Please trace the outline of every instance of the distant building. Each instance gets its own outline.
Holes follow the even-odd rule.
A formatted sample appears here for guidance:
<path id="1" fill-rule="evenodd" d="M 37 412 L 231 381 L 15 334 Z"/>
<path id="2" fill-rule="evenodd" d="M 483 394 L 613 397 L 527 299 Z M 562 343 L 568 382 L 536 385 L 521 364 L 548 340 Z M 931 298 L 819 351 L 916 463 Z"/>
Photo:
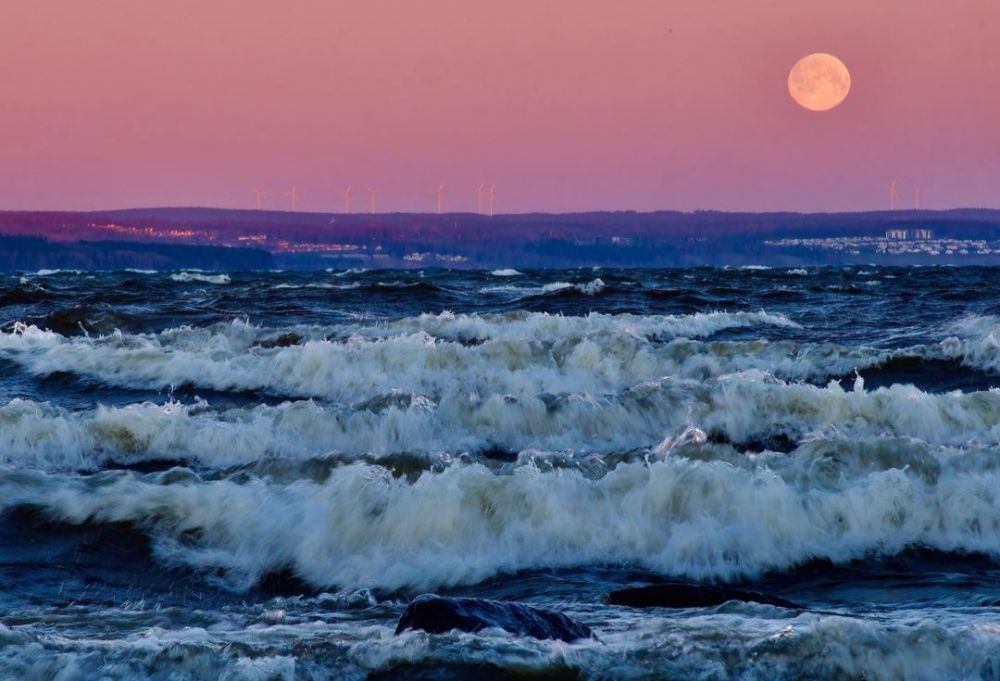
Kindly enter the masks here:
<path id="1" fill-rule="evenodd" d="M 932 229 L 915 229 L 914 232 L 914 239 L 919 240 L 932 240 L 934 237 Z"/>
<path id="2" fill-rule="evenodd" d="M 906 240 L 909 238 L 909 234 L 908 230 L 902 229 L 890 229 L 886 231 L 886 239 L 895 240 Z"/>

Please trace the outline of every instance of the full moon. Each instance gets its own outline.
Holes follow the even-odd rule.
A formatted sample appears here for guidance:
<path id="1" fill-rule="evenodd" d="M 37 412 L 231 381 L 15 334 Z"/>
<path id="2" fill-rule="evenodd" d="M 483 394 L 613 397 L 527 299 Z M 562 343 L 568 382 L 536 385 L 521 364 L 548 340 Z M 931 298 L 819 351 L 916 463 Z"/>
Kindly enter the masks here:
<path id="1" fill-rule="evenodd" d="M 788 88 L 792 99 L 802 107 L 811 111 L 827 111 L 839 105 L 848 95 L 851 84 L 850 74 L 843 62 L 833 55 L 822 53 L 814 53 L 801 58 L 792 68 L 788 77 Z"/>

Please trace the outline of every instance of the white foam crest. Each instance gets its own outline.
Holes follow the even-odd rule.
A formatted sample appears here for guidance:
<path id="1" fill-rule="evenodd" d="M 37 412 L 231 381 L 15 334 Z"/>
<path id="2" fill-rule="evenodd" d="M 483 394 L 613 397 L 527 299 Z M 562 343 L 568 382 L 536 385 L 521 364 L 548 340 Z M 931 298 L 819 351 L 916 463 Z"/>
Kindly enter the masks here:
<path id="1" fill-rule="evenodd" d="M 40 375 L 63 371 L 92 376 L 112 385 L 166 388 L 185 384 L 219 390 L 270 390 L 285 395 L 355 401 L 396 389 L 436 397 L 450 392 L 536 394 L 542 392 L 607 393 L 666 375 L 716 375 L 727 366 L 756 366 L 754 356 L 743 357 L 732 347 L 654 343 L 646 337 L 710 334 L 722 329 L 759 324 L 794 325 L 783 316 L 761 313 L 712 313 L 678 317 L 608 316 L 567 317 L 539 314 L 481 317 L 473 315 L 427 315 L 390 324 L 338 327 L 339 334 L 351 334 L 344 340 L 309 339 L 291 347 L 265 348 L 254 345 L 265 333 L 243 321 L 203 328 L 180 327 L 154 335 L 113 334 L 102 338 L 68 338 L 19 323 L 11 333 L 0 333 L 0 354 Z M 484 340 L 474 346 L 438 341 L 438 337 Z"/>
<path id="2" fill-rule="evenodd" d="M 352 276 L 366 273 L 370 270 L 366 268 L 349 268 L 345 270 L 340 270 L 331 268 L 324 270 L 328 273 L 338 277 Z"/>
<path id="3" fill-rule="evenodd" d="M 674 379 L 647 383 L 613 395 L 564 394 L 472 395 L 456 391 L 437 399 L 394 391 L 351 405 L 324 405 L 310 400 L 216 410 L 201 402 L 191 405 L 146 403 L 75 412 L 19 398 L 0 408 L 0 462 L 52 470 L 92 470 L 111 460 L 124 463 L 153 459 L 182 459 L 204 467 L 217 468 L 252 462 L 265 458 L 302 459 L 334 453 L 343 457 L 414 455 L 436 460 L 440 455 L 491 450 L 557 452 L 571 456 L 605 455 L 651 448 L 663 439 L 658 451 L 671 452 L 683 444 L 705 444 L 705 431 L 741 446 L 780 434 L 795 442 L 812 441 L 803 457 L 837 456 L 845 467 L 857 458 L 874 457 L 907 466 L 905 458 L 925 445 L 936 449 L 923 457 L 946 462 L 949 455 L 940 448 L 975 450 L 1000 446 L 1000 391 L 935 395 L 904 385 L 867 392 L 843 390 L 836 382 L 824 388 L 780 382 L 756 371 L 704 381 Z M 873 439 L 881 449 L 867 454 L 862 440 Z M 685 438 L 693 423 L 701 439 Z M 853 443 L 853 450 L 845 454 L 837 449 L 843 443 Z M 706 450 L 706 456 L 727 456 L 726 451 Z M 819 469 L 803 479 L 819 479 Z M 866 471 L 867 459 L 858 463 Z"/>
<path id="4" fill-rule="evenodd" d="M 576 284 L 568 282 L 554 282 L 543 285 L 540 290 L 541 293 L 554 293 L 570 289 L 574 289 L 587 295 L 595 295 L 603 291 L 607 285 L 599 278 L 595 278 L 589 282 Z"/>
<path id="5" fill-rule="evenodd" d="M 314 289 L 339 290 L 348 290 L 358 288 L 362 285 L 359 281 L 347 284 L 339 285 L 328 283 L 318 282 L 320 283 L 297 284 L 283 283 L 277 284 L 272 287 L 273 290 L 291 290 Z"/>
<path id="6" fill-rule="evenodd" d="M 952 612 L 944 609 L 901 610 L 890 616 L 868 617 L 831 616 L 803 613 L 793 618 L 773 617 L 760 610 L 737 613 L 708 613 L 688 618 L 675 612 L 646 611 L 612 632 L 602 633 L 602 641 L 618 653 L 617 659 L 640 660 L 637 664 L 649 668 L 649 676 L 661 676 L 663 668 L 681 669 L 684 677 L 772 681 L 786 679 L 868 679 L 872 681 L 945 681 L 951 679 L 997 679 L 1000 671 L 995 661 L 1000 653 L 998 628 L 986 613 Z M 670 660 L 658 659 L 652 650 L 667 654 Z M 713 670 L 717 673 L 697 676 L 701 670 Z"/>
<path id="7" fill-rule="evenodd" d="M 551 294 L 574 289 L 586 295 L 598 295 L 606 288 L 605 282 L 598 277 L 588 282 L 582 283 L 576 283 L 561 281 L 548 283 L 541 286 L 532 287 L 528 286 L 498 285 L 479 288 L 479 293 L 511 293 L 523 297 L 531 297 Z M 522 274 L 514 270 L 510 270 L 511 274 L 498 275 L 494 272 L 495 276 L 509 277 Z"/>
<path id="8" fill-rule="evenodd" d="M 196 282 L 220 285 L 230 284 L 231 280 L 228 274 L 210 274 L 194 271 L 184 271 L 171 274 L 170 277 L 173 281 L 182 282 Z"/>
<path id="9" fill-rule="evenodd" d="M 516 469 L 501 477 L 478 465 L 451 466 L 440 473 L 425 473 L 413 482 L 395 478 L 379 466 L 352 464 L 333 469 L 323 483 L 302 480 L 278 485 L 258 479 L 204 481 L 170 472 L 142 478 L 127 474 L 90 480 L 13 470 L 0 473 L 0 498 L 6 506 L 31 504 L 54 518 L 69 522 L 131 522 L 152 532 L 159 559 L 210 571 L 225 570 L 232 584 L 245 589 L 266 573 L 289 567 L 313 585 L 349 588 L 426 589 L 479 582 L 495 575 L 520 570 L 622 562 L 693 579 L 732 579 L 790 567 L 815 558 L 841 562 L 872 554 L 891 555 L 915 544 L 945 551 L 981 552 L 1000 557 L 1000 471 L 942 471 L 935 481 L 901 468 L 876 471 L 836 488 L 804 488 L 784 479 L 767 466 L 736 467 L 724 462 L 669 457 L 659 462 L 623 464 L 596 481 L 570 469 L 545 474 L 528 465 Z"/>
<path id="10" fill-rule="evenodd" d="M 616 334 L 627 336 L 670 338 L 696 338 L 709 336 L 727 329 L 757 327 L 800 328 L 798 324 L 784 315 L 764 311 L 752 312 L 711 312 L 686 315 L 650 315 L 590 313 L 581 317 L 519 311 L 499 314 L 457 314 L 450 312 L 427 314 L 374 325 L 346 327 L 345 331 L 368 338 L 389 337 L 393 335 L 425 332 L 437 338 L 451 339 L 462 338 L 548 341 L 558 341 L 568 337 Z"/>
<path id="11" fill-rule="evenodd" d="M 84 270 L 72 269 L 40 269 L 29 276 L 45 277 L 63 274 L 82 274 Z"/>
<path id="12" fill-rule="evenodd" d="M 494 269 L 490 274 L 497 277 L 507 277 L 520 276 L 523 274 L 521 272 L 515 269 L 511 268 Z"/>
<path id="13" fill-rule="evenodd" d="M 333 453 L 353 457 L 404 454 L 436 458 L 442 453 L 476 452 L 497 448 L 516 453 L 529 448 L 568 452 L 604 452 L 625 451 L 650 445 L 660 439 L 665 428 L 678 427 L 673 409 L 677 406 L 671 394 L 642 405 L 627 401 L 570 395 L 553 401 L 534 396 L 515 399 L 499 395 L 480 400 L 456 395 L 437 403 L 426 398 L 401 394 L 384 396 L 375 406 L 327 407 L 311 401 L 289 402 L 278 405 L 216 411 L 200 405 L 142 403 L 119 408 L 100 407 L 94 411 L 70 412 L 44 403 L 16 400 L 0 408 L 0 463 L 51 470 L 93 470 L 110 460 L 125 463 L 154 459 L 183 459 L 199 466 L 217 468 L 252 462 L 266 458 L 301 459 Z"/>
<path id="14" fill-rule="evenodd" d="M 202 617 L 204 626 L 171 627 L 164 624 L 163 615 L 152 609 L 134 615 L 127 624 L 101 612 L 87 614 L 94 626 L 106 625 L 101 636 L 67 636 L 35 626 L 0 627 L 0 640 L 5 644 L 0 673 L 5 678 L 24 680 L 90 681 L 100 679 L 215 681 L 302 681 L 358 680 L 382 672 L 402 678 L 415 667 L 438 670 L 499 669 L 521 676 L 544 677 L 572 674 L 580 679 L 663 678 L 666 669 L 673 678 L 739 679 L 747 681 L 775 681 L 798 679 L 868 679 L 872 681 L 948 681 L 953 679 L 995 681 L 999 676 L 1000 640 L 995 623 L 987 612 L 955 612 L 948 608 L 912 610 L 869 618 L 801 614 L 794 616 L 775 615 L 765 610 L 707 612 L 696 614 L 647 610 L 639 618 L 618 610 L 606 621 L 585 604 L 559 604 L 572 617 L 595 623 L 598 639 L 565 642 L 514 636 L 495 628 L 470 634 L 456 630 L 441 634 L 412 631 L 396 636 L 386 616 L 361 619 L 320 617 L 269 625 L 234 617 Z M 331 675 L 330 659 L 336 660 L 336 671 Z"/>
<path id="15" fill-rule="evenodd" d="M 957 447 L 1000 444 L 1000 390 L 965 393 L 932 394 L 924 392 L 911 385 L 896 385 L 871 391 L 863 391 L 863 382 L 859 382 L 856 391 L 846 391 L 836 381 L 823 388 L 806 384 L 788 384 L 760 372 L 747 372 L 742 374 L 725 376 L 710 384 L 696 405 L 692 409 L 692 416 L 702 428 L 721 432 L 738 441 L 759 436 L 763 424 L 767 430 L 801 436 L 814 434 L 862 437 L 885 435 L 917 438 L 926 442 Z"/>
<path id="16" fill-rule="evenodd" d="M 606 287 L 605 282 L 599 278 L 597 278 L 585 284 L 575 286 L 581 292 L 588 295 L 595 295 L 603 291 Z"/>
<path id="17" fill-rule="evenodd" d="M 614 608 L 608 620 L 585 603 L 559 604 L 569 616 L 594 624 L 598 638 L 571 643 L 514 636 L 495 628 L 470 634 L 456 630 L 441 634 L 412 631 L 395 636 L 386 612 L 360 619 L 317 616 L 295 618 L 275 624 L 234 616 L 201 615 L 203 626 L 172 627 L 163 622 L 163 614 L 151 609 L 131 615 L 127 624 L 101 611 L 80 615 L 104 632 L 99 636 L 47 633 L 45 626 L 0 627 L 5 652 L 0 662 L 0 677 L 28 681 L 90 681 L 100 679 L 215 681 L 302 681 L 358 680 L 382 672 L 402 678 L 415 667 L 439 670 L 499 669 L 523 676 L 547 677 L 571 674 L 582 679 L 661 678 L 668 669 L 672 678 L 740 679 L 747 681 L 778 681 L 788 679 L 868 679 L 872 681 L 942 681 L 958 679 L 997 681 L 1000 641 L 994 619 L 986 612 L 955 611 L 948 608 L 909 610 L 877 617 L 845 617 L 812 614 L 777 615 L 764 609 L 705 611 L 699 614 L 645 610 L 640 617 Z M 330 659 L 336 660 L 336 671 L 331 675 Z"/>
<path id="18" fill-rule="evenodd" d="M 946 326 L 946 331 L 953 334 L 941 343 L 942 354 L 946 357 L 959 360 L 965 365 L 994 372 L 1000 372 L 1000 317 L 991 315 L 967 315 Z"/>

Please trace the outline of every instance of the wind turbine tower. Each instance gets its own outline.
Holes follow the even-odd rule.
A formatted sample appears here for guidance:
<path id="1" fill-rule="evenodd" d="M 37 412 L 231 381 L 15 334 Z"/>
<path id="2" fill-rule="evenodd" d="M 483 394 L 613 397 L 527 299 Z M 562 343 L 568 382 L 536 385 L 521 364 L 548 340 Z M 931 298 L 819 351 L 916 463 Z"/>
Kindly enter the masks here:
<path id="1" fill-rule="evenodd" d="M 291 211 L 296 211 L 297 207 L 298 192 L 297 187 L 293 185 L 289 192 L 285 193 L 284 196 L 289 197 L 290 201 Z"/>
<path id="2" fill-rule="evenodd" d="M 268 193 L 265 191 L 254 188 L 252 191 L 255 196 L 255 210 L 262 210 L 263 199 Z"/>
<path id="3" fill-rule="evenodd" d="M 343 194 L 345 202 L 344 207 L 344 213 L 348 215 L 351 211 L 351 205 L 352 187 L 348 185 L 348 187 L 338 193 Z"/>
<path id="4" fill-rule="evenodd" d="M 888 186 L 889 191 L 890 211 L 895 210 L 895 202 L 897 194 L 896 191 L 896 186 L 897 182 L 895 178 Z"/>
<path id="5" fill-rule="evenodd" d="M 486 185 L 485 181 L 478 186 L 476 195 L 477 199 L 477 214 L 483 214 L 482 201 L 485 190 Z"/>
<path id="6" fill-rule="evenodd" d="M 437 195 L 437 214 L 442 214 L 443 202 L 443 193 L 445 188 L 446 187 L 442 184 L 438 186 L 436 191 Z"/>
<path id="7" fill-rule="evenodd" d="M 917 185 L 914 188 L 914 210 L 920 210 L 920 189 Z"/>
<path id="8" fill-rule="evenodd" d="M 495 190 L 495 185 L 491 185 L 489 191 L 488 195 L 489 203 L 488 201 L 489 209 L 489 214 L 491 217 L 494 216 Z"/>
<path id="9" fill-rule="evenodd" d="M 376 197 L 378 192 L 378 188 L 368 188 L 367 190 L 369 194 L 370 202 L 369 201 L 370 209 L 370 214 L 375 215 Z"/>

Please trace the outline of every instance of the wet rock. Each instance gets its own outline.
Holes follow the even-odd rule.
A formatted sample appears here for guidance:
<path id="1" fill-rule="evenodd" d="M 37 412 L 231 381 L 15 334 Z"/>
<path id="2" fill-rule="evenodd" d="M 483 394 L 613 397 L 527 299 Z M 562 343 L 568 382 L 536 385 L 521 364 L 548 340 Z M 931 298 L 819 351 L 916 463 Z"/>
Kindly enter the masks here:
<path id="1" fill-rule="evenodd" d="M 111 470 L 126 470 L 141 474 L 145 474 L 163 472 L 177 467 L 186 468 L 190 467 L 190 462 L 184 459 L 160 458 L 152 458 L 133 461 L 125 461 L 113 460 L 109 461 L 104 464 L 104 469 Z"/>
<path id="2" fill-rule="evenodd" d="M 763 433 L 745 440 L 733 440 L 723 433 L 713 432 L 708 437 L 708 441 L 717 444 L 727 444 L 739 451 L 749 453 L 761 453 L 765 451 L 769 451 L 788 454 L 794 451 L 798 445 L 796 438 L 786 433 Z"/>
<path id="3" fill-rule="evenodd" d="M 609 593 L 607 599 L 609 604 L 640 608 L 656 607 L 669 608 L 689 608 L 718 606 L 729 601 L 739 601 L 752 602 L 792 609 L 803 609 L 801 606 L 776 596 L 726 587 L 690 584 L 679 582 L 668 582 L 639 587 L 626 588 Z"/>
<path id="4" fill-rule="evenodd" d="M 255 342 L 252 347 L 259 347 L 265 349 L 282 348 L 289 347 L 301 344 L 303 340 L 302 336 L 293 332 L 289 332 L 280 335 L 274 338 L 262 339 Z"/>
<path id="5" fill-rule="evenodd" d="M 517 462 L 519 454 L 518 452 L 496 445 L 492 445 L 480 451 L 480 456 L 486 459 L 509 463 Z"/>
<path id="6" fill-rule="evenodd" d="M 397 634 L 409 629 L 418 629 L 432 633 L 444 633 L 455 629 L 468 632 L 475 632 L 488 628 L 500 628 L 513 634 L 541 639 L 556 639 L 568 642 L 593 636 L 590 629 L 563 614 L 519 603 L 471 598 L 450 598 L 424 594 L 414 599 L 401 614 L 396 630 Z"/>

